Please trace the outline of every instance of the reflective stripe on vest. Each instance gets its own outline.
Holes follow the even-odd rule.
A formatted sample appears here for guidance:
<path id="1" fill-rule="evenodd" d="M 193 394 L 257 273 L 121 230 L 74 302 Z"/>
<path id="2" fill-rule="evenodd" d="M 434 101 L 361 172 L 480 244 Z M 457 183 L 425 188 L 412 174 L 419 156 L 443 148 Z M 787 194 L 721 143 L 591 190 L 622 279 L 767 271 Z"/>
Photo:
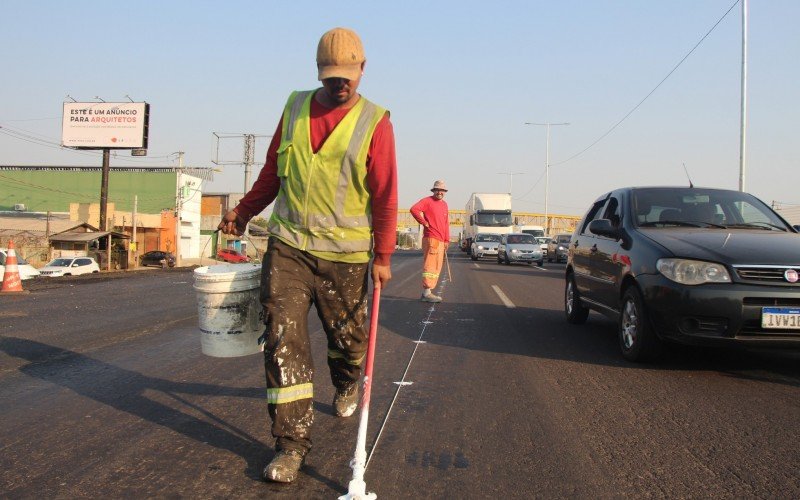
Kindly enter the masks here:
<path id="1" fill-rule="evenodd" d="M 267 400 L 268 404 L 284 404 L 303 399 L 313 398 L 313 383 L 305 383 L 303 384 L 280 388 L 267 388 Z"/>
<path id="2" fill-rule="evenodd" d="M 340 252 L 365 252 L 371 250 L 372 240 L 370 196 L 366 180 L 366 158 L 374 130 L 387 111 L 362 97 L 336 126 L 316 154 L 311 150 L 310 127 L 310 106 L 314 91 L 292 93 L 284 109 L 281 143 L 278 150 L 278 174 L 281 179 L 281 185 L 269 224 L 269 231 L 301 250 Z"/>

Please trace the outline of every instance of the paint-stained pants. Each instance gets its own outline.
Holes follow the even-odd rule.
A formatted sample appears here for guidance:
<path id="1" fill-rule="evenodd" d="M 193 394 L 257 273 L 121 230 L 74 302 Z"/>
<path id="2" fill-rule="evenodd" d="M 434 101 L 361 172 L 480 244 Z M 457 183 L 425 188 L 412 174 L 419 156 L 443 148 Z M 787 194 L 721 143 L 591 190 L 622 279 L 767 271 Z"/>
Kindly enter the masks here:
<path id="1" fill-rule="evenodd" d="M 264 307 L 266 328 L 264 352 L 269 414 L 272 420 L 272 433 L 276 440 L 276 449 L 306 452 L 311 448 L 310 432 L 313 420 L 313 363 L 311 354 L 307 320 L 311 305 L 315 305 L 327 337 L 329 366 L 331 379 L 336 388 L 344 388 L 358 382 L 361 374 L 361 363 L 367 350 L 367 307 L 368 263 L 352 264 L 326 261 L 294 248 L 274 238 L 270 238 L 269 246 L 262 265 L 261 300 Z"/>
<path id="2" fill-rule="evenodd" d="M 447 247 L 446 243 L 434 238 L 429 238 L 425 237 L 422 241 L 423 260 L 422 281 L 423 288 L 433 289 L 436 287 L 442 267 L 445 252 Z"/>

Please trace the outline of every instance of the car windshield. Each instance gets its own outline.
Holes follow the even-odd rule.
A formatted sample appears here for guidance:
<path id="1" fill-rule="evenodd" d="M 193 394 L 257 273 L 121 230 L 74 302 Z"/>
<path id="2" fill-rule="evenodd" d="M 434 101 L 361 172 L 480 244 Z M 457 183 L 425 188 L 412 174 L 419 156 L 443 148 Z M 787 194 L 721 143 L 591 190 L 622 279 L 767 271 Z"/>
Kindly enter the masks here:
<path id="1" fill-rule="evenodd" d="M 53 267 L 68 267 L 72 264 L 72 259 L 68 259 L 60 258 L 59 259 L 55 259 L 48 264 L 46 265 Z"/>
<path id="2" fill-rule="evenodd" d="M 571 235 L 559 235 L 557 239 L 558 243 L 569 243 L 571 240 Z"/>
<path id="3" fill-rule="evenodd" d="M 512 216 L 510 212 L 502 212 L 496 213 L 488 212 L 480 212 L 476 214 L 475 223 L 480 226 L 494 226 L 498 227 L 507 226 L 511 226 L 513 222 Z"/>
<path id="4" fill-rule="evenodd" d="M 500 235 L 492 234 L 478 234 L 476 237 L 476 241 L 479 242 L 499 242 L 500 240 Z"/>
<path id="5" fill-rule="evenodd" d="M 519 235 L 509 235 L 507 239 L 509 244 L 533 244 L 535 241 L 533 236 L 526 234 Z"/>
<path id="6" fill-rule="evenodd" d="M 548 243 L 549 239 L 550 238 L 544 237 L 538 237 L 537 236 L 536 241 L 541 244 L 545 244 Z"/>
<path id="7" fill-rule="evenodd" d="M 642 188 L 633 191 L 632 200 L 636 223 L 639 227 L 673 227 L 677 226 L 698 227 L 739 228 L 789 231 L 787 225 L 765 204 L 750 194 L 738 191 L 690 188 Z"/>

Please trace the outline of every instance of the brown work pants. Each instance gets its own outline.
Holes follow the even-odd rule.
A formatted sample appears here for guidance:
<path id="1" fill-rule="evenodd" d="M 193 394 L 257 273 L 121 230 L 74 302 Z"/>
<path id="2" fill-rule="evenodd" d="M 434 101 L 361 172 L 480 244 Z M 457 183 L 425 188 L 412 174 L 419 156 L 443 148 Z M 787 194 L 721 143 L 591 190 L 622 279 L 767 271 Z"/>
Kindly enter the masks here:
<path id="1" fill-rule="evenodd" d="M 261 301 L 264 307 L 266 328 L 264 351 L 269 413 L 272 420 L 272 434 L 276 439 L 276 450 L 294 450 L 304 453 L 311 448 L 310 432 L 313 420 L 313 362 L 311 354 L 307 320 L 311 305 L 315 305 L 327 338 L 328 350 L 327 358 L 331 379 L 336 388 L 343 389 L 359 381 L 361 373 L 361 363 L 367 350 L 367 309 L 368 263 L 354 264 L 334 262 L 320 259 L 288 245 L 273 237 L 269 241 L 269 247 L 262 264 Z"/>
<path id="2" fill-rule="evenodd" d="M 445 252 L 447 247 L 447 243 L 433 238 L 424 237 L 422 241 L 423 260 L 422 281 L 423 288 L 432 289 L 436 287 L 441 271 Z"/>

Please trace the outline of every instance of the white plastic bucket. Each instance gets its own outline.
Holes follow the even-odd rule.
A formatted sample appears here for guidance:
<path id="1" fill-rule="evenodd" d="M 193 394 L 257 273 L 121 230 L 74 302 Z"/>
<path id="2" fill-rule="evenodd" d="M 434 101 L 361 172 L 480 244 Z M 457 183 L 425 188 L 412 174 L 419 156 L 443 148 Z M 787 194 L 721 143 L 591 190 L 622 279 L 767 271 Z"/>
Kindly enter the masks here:
<path id="1" fill-rule="evenodd" d="M 196 268 L 194 272 L 199 321 L 199 327 L 201 334 L 201 345 L 203 354 L 215 357 L 232 357 L 243 356 L 259 352 L 263 349 L 257 342 L 264 330 L 262 306 L 259 299 L 260 278 L 261 268 L 260 264 L 220 264 Z"/>

